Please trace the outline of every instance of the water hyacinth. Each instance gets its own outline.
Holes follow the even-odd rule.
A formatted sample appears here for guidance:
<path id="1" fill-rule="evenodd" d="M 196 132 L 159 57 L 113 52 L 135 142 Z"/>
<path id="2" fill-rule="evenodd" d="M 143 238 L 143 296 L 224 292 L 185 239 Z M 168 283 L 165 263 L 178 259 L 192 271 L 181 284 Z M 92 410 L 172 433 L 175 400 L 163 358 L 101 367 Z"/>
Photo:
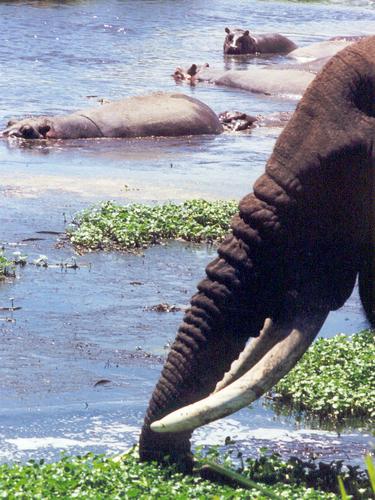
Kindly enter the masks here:
<path id="1" fill-rule="evenodd" d="M 293 457 L 286 461 L 276 454 L 267 455 L 263 452 L 259 458 L 243 458 L 241 468 L 236 468 L 230 448 L 224 457 L 224 465 L 216 463 L 219 457 L 217 447 L 212 447 L 203 452 L 197 449 L 196 454 L 197 461 L 194 475 L 185 475 L 178 472 L 175 467 L 153 463 L 139 463 L 137 449 L 133 448 L 124 454 L 113 458 L 89 453 L 83 456 L 64 456 L 58 461 L 53 463 L 31 460 L 25 464 L 0 465 L 0 498 L 42 499 L 71 498 L 104 499 L 133 498 L 147 500 L 173 498 L 177 500 L 196 499 L 249 499 L 284 498 L 290 500 L 311 499 L 335 499 L 340 488 L 337 479 L 339 474 L 346 491 L 354 498 L 366 499 L 371 497 L 371 486 L 366 472 L 356 467 L 345 468 L 341 462 L 323 463 L 304 462 Z M 231 479 L 229 484 L 208 481 L 201 478 L 201 472 L 208 463 L 215 470 L 219 470 L 221 478 Z"/>
<path id="2" fill-rule="evenodd" d="M 223 239 L 229 230 L 230 219 L 238 211 L 237 203 L 233 201 L 219 201 L 211 202 L 200 199 L 187 201 L 182 204 L 169 203 L 151 206 L 140 204 L 134 204 L 122 206 L 107 201 L 98 207 L 81 212 L 75 219 L 67 232 L 71 242 L 78 247 L 89 249 L 114 249 L 129 250 L 143 248 L 170 239 L 180 239 L 193 242 L 213 242 Z"/>
<path id="3" fill-rule="evenodd" d="M 277 481 L 267 485 L 262 480 L 259 466 L 257 475 L 258 487 L 247 489 L 209 482 L 197 476 L 184 475 L 178 472 L 172 467 L 162 467 L 154 463 L 139 463 L 137 452 L 134 450 L 115 460 L 108 457 L 89 454 L 82 457 L 65 457 L 54 463 L 30 461 L 26 464 L 0 465 L 0 495 L 4 498 L 45 499 L 66 498 L 111 499 L 117 498 L 150 500 L 175 498 L 180 500 L 193 499 L 235 499 L 284 498 L 289 500 L 338 498 L 332 493 L 319 491 L 293 481 L 289 484 Z M 241 474 L 248 475 L 250 467 Z"/>
<path id="4" fill-rule="evenodd" d="M 294 368 L 275 386 L 272 395 L 276 400 L 289 405 L 294 409 L 312 413 L 322 418 L 337 420 L 348 418 L 366 418 L 368 426 L 373 429 L 375 416 L 375 331 L 366 330 L 349 337 L 341 334 L 329 339 L 318 339 Z"/>

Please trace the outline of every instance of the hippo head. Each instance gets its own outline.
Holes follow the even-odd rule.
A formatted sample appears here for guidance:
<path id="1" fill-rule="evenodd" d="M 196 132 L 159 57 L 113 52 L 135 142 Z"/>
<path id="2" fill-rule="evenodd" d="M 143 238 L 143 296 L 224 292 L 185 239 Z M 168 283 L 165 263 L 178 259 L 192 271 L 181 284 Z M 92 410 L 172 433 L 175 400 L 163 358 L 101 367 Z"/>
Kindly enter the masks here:
<path id="1" fill-rule="evenodd" d="M 2 136 L 12 138 L 35 139 L 43 139 L 47 138 L 47 133 L 52 129 L 52 124 L 50 120 L 46 117 L 39 117 L 37 118 L 31 118 L 20 120 L 10 120 L 7 124 L 7 128 L 1 132 Z"/>

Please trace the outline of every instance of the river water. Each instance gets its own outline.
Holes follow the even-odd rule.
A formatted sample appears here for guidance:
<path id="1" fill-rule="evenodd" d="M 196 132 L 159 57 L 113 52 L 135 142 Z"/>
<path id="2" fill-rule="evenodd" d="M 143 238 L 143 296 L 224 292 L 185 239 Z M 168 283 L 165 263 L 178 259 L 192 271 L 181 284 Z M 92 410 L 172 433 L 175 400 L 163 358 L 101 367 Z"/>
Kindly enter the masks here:
<path id="1" fill-rule="evenodd" d="M 42 457 L 55 460 L 63 449 L 70 453 L 97 452 L 118 453 L 136 441 L 148 399 L 160 371 L 168 345 L 174 336 L 183 312 L 158 314 L 146 308 L 162 302 L 186 306 L 206 263 L 213 257 L 214 249 L 173 243 L 147 250 L 143 256 L 109 253 L 78 255 L 79 270 L 65 270 L 51 266 L 46 269 L 30 265 L 18 270 L 16 279 L 0 285 L 0 307 L 9 306 L 11 296 L 20 310 L 0 315 L 0 462 Z M 223 27 L 246 27 L 255 32 L 281 31 L 301 46 L 337 35 L 371 34 L 375 32 L 375 10 L 373 1 L 310 3 L 212 0 L 44 1 L 0 2 L 1 129 L 9 118 L 28 115 L 64 113 L 98 103 L 101 98 L 113 99 L 160 90 L 185 92 L 206 102 L 217 112 L 237 109 L 253 114 L 293 110 L 297 101 L 267 97 L 203 84 L 195 87 L 177 85 L 170 76 L 176 66 L 207 62 L 214 68 L 244 68 L 254 64 L 284 63 L 286 59 L 233 61 L 222 59 Z M 78 210 L 103 200 L 158 202 L 203 197 L 210 199 L 238 199 L 245 194 L 262 171 L 280 129 L 263 128 L 247 134 L 171 139 L 70 141 L 41 146 L 21 146 L 0 140 L 1 240 L 8 256 L 17 250 L 27 254 L 30 261 L 44 253 L 56 265 L 74 254 L 70 247 L 54 248 L 60 232 Z M 263 445 L 287 455 L 316 456 L 322 459 L 341 458 L 360 463 L 365 450 L 370 447 L 370 436 L 355 429 L 344 429 L 340 434 L 276 415 L 260 403 L 218 423 L 212 424 L 194 434 L 195 444 L 222 444 L 228 434 L 252 455 Z M 355 291 L 345 307 L 330 316 L 320 335 L 331 336 L 339 332 L 352 333 L 367 326 Z"/>

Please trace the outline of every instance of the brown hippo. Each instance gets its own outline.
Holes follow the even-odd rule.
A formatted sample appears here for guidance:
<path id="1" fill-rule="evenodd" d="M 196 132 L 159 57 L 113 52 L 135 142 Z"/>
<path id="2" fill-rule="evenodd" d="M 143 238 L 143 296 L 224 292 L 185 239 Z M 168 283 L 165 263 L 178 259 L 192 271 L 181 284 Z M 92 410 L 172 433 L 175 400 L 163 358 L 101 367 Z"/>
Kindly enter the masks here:
<path id="1" fill-rule="evenodd" d="M 233 32 L 228 28 L 225 28 L 226 35 L 223 49 L 225 55 L 265 54 L 286 54 L 297 48 L 297 45 L 292 41 L 283 35 L 278 33 L 272 33 L 257 35 L 250 35 L 249 30 L 242 30 L 238 29 Z"/>

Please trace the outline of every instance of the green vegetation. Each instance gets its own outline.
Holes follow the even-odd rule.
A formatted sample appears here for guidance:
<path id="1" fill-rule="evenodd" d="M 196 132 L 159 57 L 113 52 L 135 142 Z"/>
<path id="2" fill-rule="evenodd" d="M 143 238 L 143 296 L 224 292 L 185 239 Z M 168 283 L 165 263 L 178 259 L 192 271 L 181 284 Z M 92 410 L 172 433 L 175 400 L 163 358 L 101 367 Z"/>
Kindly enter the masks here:
<path id="1" fill-rule="evenodd" d="M 354 467 L 345 471 L 340 463 L 333 465 L 318 466 L 295 459 L 284 461 L 277 455 L 263 456 L 257 460 L 253 459 L 242 460 L 243 465 L 240 469 L 240 482 L 256 484 L 245 488 L 238 487 L 238 473 L 229 472 L 233 485 L 216 483 L 201 479 L 199 473 L 190 476 L 181 474 L 173 467 L 168 466 L 161 467 L 154 463 L 139 463 L 137 451 L 134 448 L 120 458 L 115 459 L 89 454 L 82 457 L 63 457 L 59 462 L 49 464 L 42 462 L 31 461 L 24 465 L 0 465 L 0 498 L 44 499 L 67 498 L 112 499 L 122 498 L 179 500 L 192 499 L 265 499 L 269 498 L 304 499 L 319 499 L 338 498 L 335 494 L 316 490 L 311 486 L 332 489 L 338 493 L 337 473 L 340 473 L 349 494 L 356 494 L 355 498 L 368 498 L 369 484 L 364 472 L 360 472 Z M 228 478 L 228 466 L 233 467 L 233 461 L 227 456 L 224 466 L 219 467 L 219 471 L 227 471 L 222 477 Z M 213 449 L 209 453 L 208 458 L 210 463 L 217 450 Z M 208 463 L 206 458 L 201 458 L 200 464 Z"/>
<path id="2" fill-rule="evenodd" d="M 161 466 L 155 463 L 139 463 L 137 450 L 134 448 L 121 457 L 111 458 L 101 455 L 97 456 L 90 453 L 84 456 L 72 457 L 64 456 L 57 462 L 49 464 L 30 460 L 27 464 L 0 465 L 0 498 L 42 499 L 69 498 L 104 499 L 174 499 L 178 500 L 195 499 L 205 500 L 236 499 L 263 499 L 272 498 L 299 499 L 322 499 L 337 498 L 340 488 L 337 478 L 340 474 L 341 490 L 358 499 L 371 497 L 371 486 L 367 475 L 357 467 L 344 466 L 341 461 L 329 464 L 306 462 L 295 458 L 285 461 L 275 454 L 269 456 L 263 455 L 257 459 L 244 459 L 235 448 L 231 448 L 225 457 L 222 466 L 217 463 L 219 452 L 217 448 L 210 448 L 204 457 L 201 450 L 197 451 L 198 462 L 194 475 L 183 475 L 171 466 Z M 220 484 L 202 479 L 204 467 L 207 478 L 207 465 L 211 471 L 216 471 Z M 230 451 L 236 453 L 235 461 L 242 465 L 235 471 Z M 372 463 L 369 457 L 366 462 Z"/>
<path id="3" fill-rule="evenodd" d="M 369 427 L 374 426 L 375 408 L 375 352 L 374 331 L 366 330 L 349 337 L 342 335 L 338 335 L 330 339 L 318 339 L 307 352 L 295 367 L 274 387 L 271 397 L 278 402 L 286 404 L 295 410 L 309 412 L 322 418 L 327 418 L 336 421 L 346 418 L 367 418 Z"/>
<path id="4" fill-rule="evenodd" d="M 77 216 L 68 230 L 68 235 L 72 243 L 79 247 L 89 249 L 109 249 L 132 250 L 146 247 L 160 242 L 167 239 L 181 239 L 194 242 L 212 242 L 222 239 L 228 231 L 230 219 L 238 210 L 237 203 L 232 201 L 222 201 L 210 202 L 200 199 L 187 201 L 182 204 L 170 203 L 162 205 L 149 206 L 140 204 L 120 206 L 110 202 L 106 202 L 97 207 L 84 211 Z"/>
<path id="5" fill-rule="evenodd" d="M 348 500 L 352 498 L 352 496 L 356 498 L 374 498 L 375 492 L 375 468 L 374 463 L 371 456 L 367 455 L 365 458 L 367 473 L 369 480 L 369 485 L 364 488 L 357 488 L 350 492 L 351 496 L 349 496 L 342 477 L 340 474 L 338 477 L 339 489 L 342 500 Z M 353 482 L 348 483 L 353 486 Z"/>
<path id="6" fill-rule="evenodd" d="M 13 276 L 14 274 L 13 263 L 7 259 L 3 252 L 4 251 L 0 251 L 0 280 L 1 280 L 8 276 Z"/>

